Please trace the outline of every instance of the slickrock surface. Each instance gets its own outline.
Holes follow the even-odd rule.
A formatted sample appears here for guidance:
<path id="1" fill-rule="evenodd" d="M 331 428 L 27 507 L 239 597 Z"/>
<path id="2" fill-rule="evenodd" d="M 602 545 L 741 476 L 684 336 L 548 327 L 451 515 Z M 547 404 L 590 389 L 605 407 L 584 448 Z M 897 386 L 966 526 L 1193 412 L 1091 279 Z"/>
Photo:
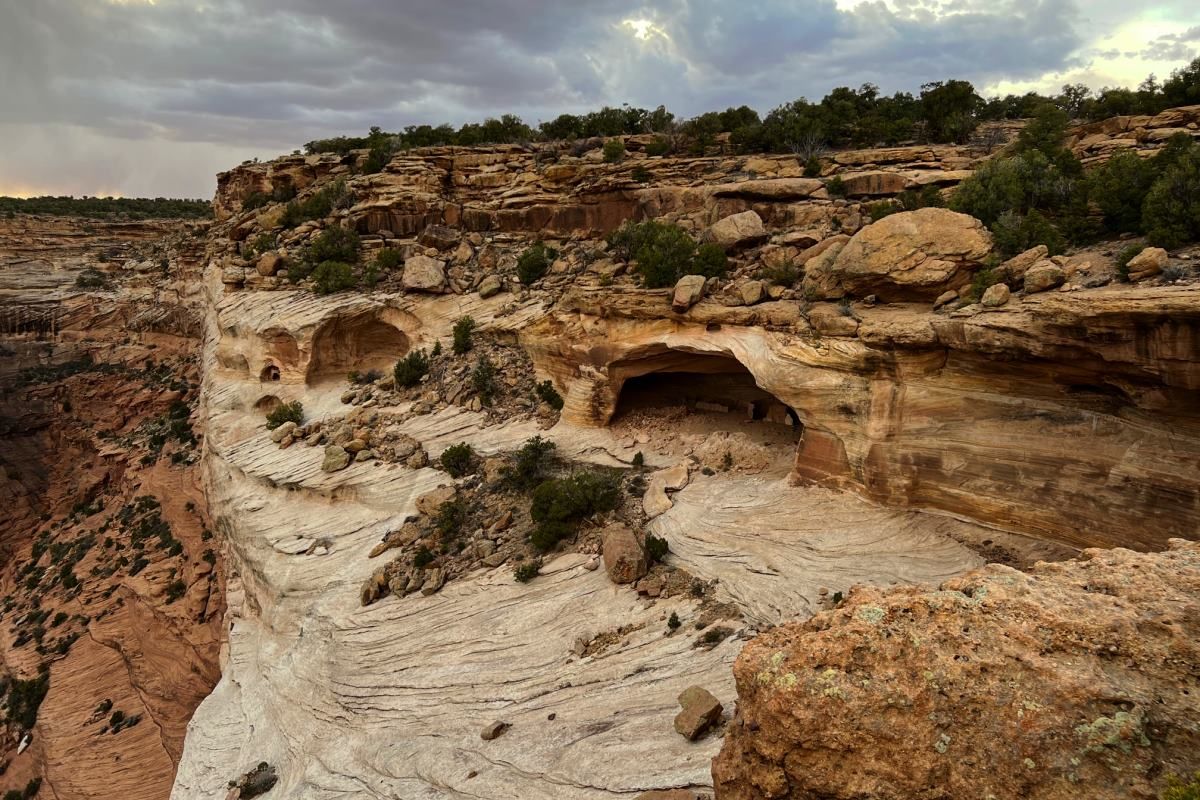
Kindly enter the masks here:
<path id="1" fill-rule="evenodd" d="M 1191 775 L 1200 749 L 1200 694 L 1196 690 L 1200 652 L 1200 544 L 1174 540 L 1168 552 L 1143 554 L 1122 549 L 1085 551 L 1084 560 L 1039 565 L 1027 574 L 994 564 L 946 582 L 937 589 L 860 587 L 843 604 L 804 623 L 783 626 L 751 640 L 737 660 L 738 712 L 712 770 L 720 798 L 905 798 L 1153 798 L 1170 774 Z"/>

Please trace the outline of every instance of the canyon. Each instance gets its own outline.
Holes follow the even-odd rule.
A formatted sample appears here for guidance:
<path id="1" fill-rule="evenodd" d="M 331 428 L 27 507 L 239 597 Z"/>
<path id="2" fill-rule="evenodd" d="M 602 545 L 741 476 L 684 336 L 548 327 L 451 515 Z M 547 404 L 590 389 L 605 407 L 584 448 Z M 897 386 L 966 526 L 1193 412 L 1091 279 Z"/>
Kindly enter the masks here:
<path id="1" fill-rule="evenodd" d="M 604 798 L 609 797 L 1065 797 L 1081 786 L 1098 796 L 1155 796 L 1169 776 L 1197 770 L 1197 664 L 1200 490 L 1200 248 L 1164 254 L 1186 277 L 1168 280 L 1153 270 L 1119 281 L 1113 241 L 1054 257 L 1035 249 L 1003 261 L 979 221 L 941 207 L 871 218 L 871 203 L 930 187 L 948 193 L 995 153 L 978 145 L 919 145 L 829 153 L 816 177 L 794 156 L 647 156 L 648 137 L 630 136 L 623 161 L 569 143 L 411 149 L 364 175 L 364 152 L 287 156 L 218 175 L 213 222 L 111 222 L 23 216 L 0 221 L 0 385 L 3 668 L 9 678 L 47 683 L 35 724 L 9 719 L 0 786 L 19 788 L 38 776 L 55 798 L 218 797 L 264 762 L 276 779 L 269 796 Z M 622 497 L 533 562 L 533 510 L 503 483 L 514 453 L 536 436 L 550 443 L 564 475 L 616 474 Z M 607 236 L 627 221 L 667 221 L 727 254 L 727 273 L 648 289 Z M 1075 128 L 1067 143 L 1089 164 L 1129 147 L 1149 156 L 1175 132 L 1196 136 L 1200 106 Z M 296 269 L 325 230 L 355 231 L 363 264 L 395 262 L 358 288 L 324 294 Z M 672 729 L 678 696 L 699 685 L 725 706 L 715 732 L 691 740 Z M 633 531 L 633 552 L 660 536 L 670 552 L 621 584 L 609 563 L 623 528 Z M 466 498 L 468 525 L 419 567 L 417 545 L 453 498 Z M 286 200 L 246 208 L 251 196 L 308 198 L 335 197 L 326 213 L 285 228 Z M 520 261 L 535 242 L 552 250 L 545 276 L 521 281 Z M 392 367 L 419 352 L 431 359 L 428 376 L 405 388 Z M 987 268 L 1008 277 L 1000 297 L 972 295 L 972 277 Z M 444 456 L 465 443 L 478 461 L 466 477 L 449 474 Z M 303 418 L 268 430 L 264 415 L 297 402 Z M 456 353 L 463 317 L 474 345 Z M 486 355 L 496 376 L 475 378 Z"/>

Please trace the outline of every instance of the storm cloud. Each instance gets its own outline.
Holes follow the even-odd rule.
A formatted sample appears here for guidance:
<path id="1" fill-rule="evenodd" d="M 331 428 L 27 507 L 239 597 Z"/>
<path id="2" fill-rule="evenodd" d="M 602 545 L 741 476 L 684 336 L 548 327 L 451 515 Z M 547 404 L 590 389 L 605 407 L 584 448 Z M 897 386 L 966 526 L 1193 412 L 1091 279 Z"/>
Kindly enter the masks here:
<path id="1" fill-rule="evenodd" d="M 511 111 L 532 124 L 564 112 L 580 112 L 606 104 L 665 105 L 681 117 L 744 102 L 762 111 L 801 96 L 818 98 L 835 86 L 874 82 L 887 91 L 918 90 L 922 82 L 952 77 L 969 79 L 982 89 L 1055 88 L 1065 82 L 1135 83 L 1154 70 L 1161 74 L 1196 54 L 1198 15 L 1190 3 L 1160 3 L 1149 9 L 1107 0 L 1082 4 L 1066 0 L 867 0 L 645 0 L 597 0 L 584 4 L 528 0 L 120 0 L 0 0 L 0 193 L 48 193 L 211 196 L 214 173 L 250 158 L 290 151 L 313 138 L 424 122 L 456 124 Z"/>

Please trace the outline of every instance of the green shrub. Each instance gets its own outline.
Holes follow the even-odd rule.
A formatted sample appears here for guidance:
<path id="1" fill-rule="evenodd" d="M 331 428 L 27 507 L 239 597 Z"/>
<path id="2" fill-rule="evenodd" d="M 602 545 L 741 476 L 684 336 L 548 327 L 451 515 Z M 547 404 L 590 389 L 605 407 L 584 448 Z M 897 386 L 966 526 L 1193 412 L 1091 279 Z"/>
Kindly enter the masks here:
<path id="1" fill-rule="evenodd" d="M 411 352 L 397 362 L 394 368 L 394 378 L 398 388 L 409 388 L 417 385 L 428 372 L 430 367 L 429 358 L 423 349 Z"/>
<path id="2" fill-rule="evenodd" d="M 286 228 L 293 228 L 306 221 L 325 218 L 335 209 L 348 205 L 352 200 L 344 181 L 339 180 L 329 186 L 315 192 L 303 200 L 293 200 L 288 203 L 281 218 L 281 225 Z"/>
<path id="3" fill-rule="evenodd" d="M 398 250 L 391 248 L 384 248 L 378 252 L 374 263 L 381 272 L 389 272 L 394 270 L 402 264 L 401 254 Z"/>
<path id="4" fill-rule="evenodd" d="M 555 410 L 561 410 L 564 405 L 564 401 L 549 379 L 535 385 L 535 392 L 539 398 L 550 406 Z"/>
<path id="5" fill-rule="evenodd" d="M 625 157 L 626 149 L 624 142 L 619 139 L 608 139 L 603 146 L 603 160 L 607 163 L 618 163 Z"/>
<path id="6" fill-rule="evenodd" d="M 326 261 L 336 261 L 350 263 L 357 263 L 361 246 L 361 239 L 356 231 L 339 226 L 334 226 L 326 229 L 316 236 L 309 245 L 304 256 L 304 260 L 313 264 L 319 264 Z"/>
<path id="7" fill-rule="evenodd" d="M 1129 269 L 1128 265 L 1130 261 L 1144 250 L 1145 246 L 1141 244 L 1129 244 L 1122 248 L 1117 254 L 1115 259 L 1116 269 L 1119 277 L 1123 280 L 1128 280 L 1129 273 Z"/>
<path id="8" fill-rule="evenodd" d="M 826 190 L 830 196 L 835 197 L 842 198 L 846 196 L 847 192 L 844 182 L 841 177 L 836 175 L 826 182 L 825 186 Z"/>
<path id="9" fill-rule="evenodd" d="M 1200 800 L 1200 772 L 1196 772 L 1191 781 L 1185 783 L 1183 779 L 1175 775 L 1168 776 L 1166 788 L 1161 795 L 1161 800 Z"/>
<path id="10" fill-rule="evenodd" d="M 435 557 L 431 550 L 425 545 L 421 545 L 417 551 L 413 558 L 413 564 L 414 568 L 421 569 L 427 566 L 434 561 Z"/>
<path id="11" fill-rule="evenodd" d="M 533 560 L 521 563 L 514 568 L 514 578 L 521 583 L 526 583 L 530 581 L 539 574 L 542 563 L 541 559 L 533 559 Z"/>
<path id="12" fill-rule="evenodd" d="M 669 546 L 666 539 L 647 532 L 645 539 L 645 547 L 651 563 L 657 563 L 661 561 L 669 551 Z"/>
<path id="13" fill-rule="evenodd" d="M 805 163 L 804 172 L 804 176 L 810 178 L 815 178 L 820 176 L 822 169 L 821 161 L 815 155 L 809 157 Z"/>
<path id="14" fill-rule="evenodd" d="M 891 199 L 887 199 L 870 203 L 865 207 L 873 223 L 892 214 L 904 211 L 903 207 L 897 200 Z"/>
<path id="15" fill-rule="evenodd" d="M 1053 223 L 1038 211 L 1032 210 L 1025 214 L 1021 214 L 1014 211 L 1005 211 L 991 226 L 997 250 L 1005 257 L 1010 257 L 1041 244 L 1046 245 L 1051 255 L 1061 253 L 1065 245 L 1063 237 Z"/>
<path id="16" fill-rule="evenodd" d="M 545 481 L 554 461 L 552 454 L 556 446 L 552 441 L 536 436 L 525 442 L 521 448 L 516 452 L 512 466 L 506 469 L 504 477 L 507 484 L 520 491 L 530 491 Z"/>
<path id="17" fill-rule="evenodd" d="M 169 584 L 166 589 L 166 599 L 168 604 L 174 602 L 186 594 L 186 584 L 181 579 L 176 579 Z"/>
<path id="18" fill-rule="evenodd" d="M 23 792 L 23 797 L 27 799 L 35 796 L 39 792 L 42 780 L 39 776 L 28 781 Z"/>
<path id="19" fill-rule="evenodd" d="M 298 401 L 292 401 L 292 402 L 280 404 L 271 410 L 266 414 L 266 422 L 267 428 L 272 430 L 289 421 L 301 425 L 303 418 L 303 411 L 302 404 Z"/>
<path id="20" fill-rule="evenodd" d="M 242 211 L 256 210 L 263 207 L 268 204 L 271 200 L 270 196 L 265 193 L 256 191 L 246 196 L 242 202 Z"/>
<path id="21" fill-rule="evenodd" d="M 76 287 L 88 289 L 102 288 L 107 285 L 107 280 L 105 275 L 94 268 L 89 267 L 82 270 L 77 276 L 75 280 Z"/>
<path id="22" fill-rule="evenodd" d="M 545 247 L 541 242 L 537 242 L 522 253 L 517 262 L 517 273 L 522 284 L 530 285 L 544 276 L 549 270 L 558 253 L 554 249 Z"/>
<path id="23" fill-rule="evenodd" d="M 726 267 L 725 254 L 713 244 L 698 245 L 682 228 L 671 224 L 651 220 L 638 223 L 627 222 L 609 236 L 609 242 L 617 258 L 636 259 L 638 270 L 649 288 L 661 288 L 673 285 L 682 275 L 695 274 L 715 276 L 724 274 Z"/>
<path id="24" fill-rule="evenodd" d="M 316 267 L 311 276 L 314 282 L 314 290 L 317 294 L 324 295 L 351 288 L 355 285 L 355 280 L 352 265 L 337 261 L 323 261 Z"/>
<path id="25" fill-rule="evenodd" d="M 49 688 L 49 672 L 43 671 L 34 679 L 14 679 L 9 682 L 5 700 L 6 720 L 28 730 L 32 729 L 36 722 L 38 710 Z"/>
<path id="26" fill-rule="evenodd" d="M 468 443 L 459 443 L 446 448 L 439 459 L 443 468 L 451 477 L 458 478 L 462 477 L 473 471 L 475 459 L 474 449 Z"/>
<path id="27" fill-rule="evenodd" d="M 666 137 L 658 136 L 646 145 L 645 151 L 648 156 L 655 157 L 663 156 L 669 153 L 671 149 L 671 143 Z"/>
<path id="28" fill-rule="evenodd" d="M 790 261 L 776 266 L 764 268 L 760 273 L 760 277 L 772 284 L 782 286 L 789 287 L 795 284 L 803 275 L 802 271 L 798 268 Z"/>
<path id="29" fill-rule="evenodd" d="M 681 620 L 676 612 L 672 612 L 667 623 L 669 630 L 674 631 L 681 627 Z"/>
<path id="30" fill-rule="evenodd" d="M 1170 250 L 1200 238 L 1200 146 L 1191 143 L 1186 150 L 1167 166 L 1151 187 L 1144 202 L 1142 224 L 1150 243 Z"/>
<path id="31" fill-rule="evenodd" d="M 497 388 L 495 380 L 495 367 L 487 355 L 481 355 L 478 360 L 471 374 L 472 385 L 484 406 L 491 406 Z"/>
<path id="32" fill-rule="evenodd" d="M 630 464 L 635 468 L 642 468 L 645 463 L 645 459 L 643 451 L 638 451 L 634 456 Z"/>
<path id="33" fill-rule="evenodd" d="M 1126 150 L 1116 154 L 1105 163 L 1091 172 L 1087 181 L 1089 199 L 1098 206 L 1103 214 L 1105 227 L 1112 232 L 1141 232 L 1143 203 L 1154 182 L 1156 171 L 1151 161 L 1139 157 L 1135 152 Z"/>
<path id="34" fill-rule="evenodd" d="M 647 183 L 651 181 L 653 176 L 644 166 L 639 165 L 634 167 L 630 174 L 633 181 L 640 183 Z"/>
<path id="35" fill-rule="evenodd" d="M 254 239 L 254 240 L 249 246 L 249 251 L 251 255 L 260 255 L 274 249 L 277 245 L 277 238 L 273 234 L 267 233 L 262 233 Z"/>
<path id="36" fill-rule="evenodd" d="M 457 320 L 453 328 L 453 339 L 452 350 L 457 355 L 462 355 L 470 351 L 473 345 L 472 340 L 472 335 L 476 327 L 475 321 L 469 316 L 464 316 Z"/>
<path id="37" fill-rule="evenodd" d="M 616 473 L 596 471 L 578 473 L 566 478 L 546 480 L 535 489 L 532 496 L 531 517 L 537 525 L 530 538 L 532 545 L 544 552 L 550 550 L 561 540 L 573 534 L 582 520 L 596 513 L 614 510 L 619 499 L 620 481 Z"/>
<path id="38" fill-rule="evenodd" d="M 7 790 L 4 795 L 4 800 L 23 800 L 23 795 L 21 791 L 16 789 Z"/>
<path id="39" fill-rule="evenodd" d="M 467 501 L 461 496 L 456 496 L 451 500 L 443 503 L 438 509 L 435 515 L 435 528 L 438 532 L 443 545 L 447 544 L 456 539 L 461 535 L 469 517 L 469 512 Z"/>

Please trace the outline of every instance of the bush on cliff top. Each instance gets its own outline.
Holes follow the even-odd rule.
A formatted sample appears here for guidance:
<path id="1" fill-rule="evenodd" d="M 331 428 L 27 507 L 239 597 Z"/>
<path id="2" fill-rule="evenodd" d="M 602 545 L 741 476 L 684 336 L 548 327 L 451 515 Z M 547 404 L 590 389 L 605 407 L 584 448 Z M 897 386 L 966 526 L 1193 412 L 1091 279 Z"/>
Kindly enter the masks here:
<path id="1" fill-rule="evenodd" d="M 710 244 L 698 245 L 686 231 L 676 225 L 652 220 L 637 223 L 627 222 L 609 236 L 609 242 L 618 258 L 637 260 L 637 269 L 650 289 L 672 286 L 681 277 L 688 274 L 699 274 L 708 277 L 723 275 L 726 269 L 726 257 L 719 247 Z"/>

